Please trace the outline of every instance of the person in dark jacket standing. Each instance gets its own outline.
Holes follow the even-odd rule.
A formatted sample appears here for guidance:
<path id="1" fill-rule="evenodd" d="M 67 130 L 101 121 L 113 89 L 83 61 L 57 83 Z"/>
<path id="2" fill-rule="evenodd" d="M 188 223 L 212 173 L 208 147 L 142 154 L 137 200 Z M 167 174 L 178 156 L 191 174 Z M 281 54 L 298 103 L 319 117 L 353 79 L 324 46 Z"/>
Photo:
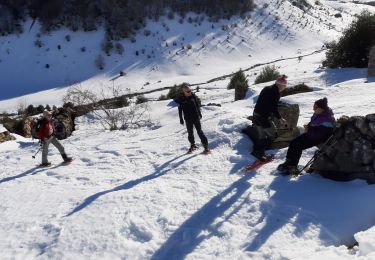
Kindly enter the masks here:
<path id="1" fill-rule="evenodd" d="M 41 166 L 48 166 L 52 164 L 47 160 L 49 143 L 50 144 L 51 142 L 59 151 L 65 163 L 72 162 L 72 158 L 67 156 L 64 148 L 58 140 L 54 134 L 55 133 L 55 129 L 54 124 L 52 120 L 52 113 L 49 111 L 45 110 L 43 113 L 43 117 L 44 117 L 38 132 L 38 136 L 42 143 L 42 161 Z"/>
<path id="2" fill-rule="evenodd" d="M 188 139 L 190 143 L 190 147 L 187 153 L 190 153 L 197 148 L 194 137 L 193 128 L 195 127 L 202 144 L 204 148 L 204 153 L 209 153 L 210 151 L 208 147 L 208 141 L 205 135 L 202 130 L 200 119 L 202 118 L 199 101 L 198 97 L 193 93 L 190 88 L 188 83 L 182 83 L 182 91 L 183 91 L 182 95 L 175 99 L 175 102 L 179 105 L 178 107 L 180 122 L 180 124 L 184 125 L 184 118 L 185 120 L 186 126 L 188 134 Z"/>
<path id="3" fill-rule="evenodd" d="M 276 137 L 276 127 L 272 120 L 275 116 L 281 124 L 286 124 L 286 120 L 282 118 L 278 110 L 278 105 L 280 98 L 280 93 L 286 88 L 287 84 L 287 76 L 283 75 L 278 77 L 274 84 L 272 86 L 268 86 L 262 89 L 259 96 L 253 112 L 253 118 L 252 120 L 257 129 L 257 135 L 253 139 L 254 146 L 253 150 L 252 155 L 258 159 L 262 160 L 266 160 L 265 149 L 271 145 L 273 141 Z"/>
<path id="4" fill-rule="evenodd" d="M 327 98 L 316 100 L 313 107 L 314 113 L 310 122 L 306 125 L 304 125 L 305 129 L 305 133 L 296 138 L 290 143 L 287 154 L 285 163 L 279 165 L 277 169 L 285 174 L 297 174 L 298 172 L 297 166 L 303 151 L 304 150 L 325 142 L 333 133 L 335 121 L 334 115 L 332 111 L 328 106 L 328 102 Z"/>

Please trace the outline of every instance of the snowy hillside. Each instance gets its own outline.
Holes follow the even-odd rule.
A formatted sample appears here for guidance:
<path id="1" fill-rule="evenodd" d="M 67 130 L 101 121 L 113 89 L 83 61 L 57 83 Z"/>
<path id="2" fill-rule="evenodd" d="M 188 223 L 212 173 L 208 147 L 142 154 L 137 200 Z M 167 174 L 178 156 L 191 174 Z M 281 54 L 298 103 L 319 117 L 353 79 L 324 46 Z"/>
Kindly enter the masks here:
<path id="1" fill-rule="evenodd" d="M 275 171 L 276 166 L 285 159 L 286 149 L 273 151 L 277 159 L 256 171 L 245 174 L 240 173 L 241 168 L 255 159 L 249 154 L 253 143 L 239 132 L 248 123 L 246 116 L 250 114 L 261 86 L 256 88 L 254 95 L 243 101 L 232 102 L 233 93 L 224 89 L 225 81 L 219 89 L 203 90 L 197 94 L 203 99 L 203 104 L 210 102 L 221 103 L 223 107 L 204 107 L 202 124 L 214 153 L 207 156 L 197 152 L 190 155 L 186 154 L 188 143 L 185 127 L 179 125 L 177 109 L 165 101 L 151 103 L 151 116 L 157 127 L 136 130 L 105 132 L 101 130 L 95 118 L 89 115 L 78 119 L 77 129 L 71 137 L 63 142 L 69 154 L 76 158 L 73 164 L 66 166 L 59 166 L 61 159 L 57 151 L 52 147 L 50 159 L 55 165 L 48 169 L 35 168 L 41 157 L 34 160 L 30 157 L 37 150 L 37 144 L 29 139 L 20 138 L 0 145 L 0 155 L 5 161 L 1 172 L 0 185 L 1 223 L 0 251 L 3 258 L 74 259 L 81 258 L 100 259 L 221 259 L 373 259 L 375 255 L 374 209 L 368 199 L 375 195 L 375 186 L 360 180 L 343 183 L 331 181 L 314 174 L 293 178 L 280 176 Z M 327 96 L 336 116 L 374 113 L 375 83 L 365 83 L 352 72 L 346 71 L 354 79 L 329 87 L 323 87 L 318 91 L 282 98 L 286 102 L 299 103 L 301 110 L 300 125 L 308 121 L 311 115 L 313 100 Z M 315 147 L 304 153 L 301 163 L 306 163 L 313 154 Z M 352 246 L 356 240 L 360 245 L 349 250 L 346 246 Z M 315 76 L 308 74 L 312 81 Z"/>
<path id="2" fill-rule="evenodd" d="M 25 100 L 19 96 L 45 90 L 49 98 L 45 101 L 37 94 L 28 96 L 26 102 L 36 105 L 49 103 L 60 104 L 66 87 L 81 82 L 82 86 L 92 88 L 117 84 L 125 91 L 137 91 L 154 89 L 172 85 L 186 81 L 193 83 L 203 83 L 213 78 L 258 64 L 284 58 L 297 57 L 320 49 L 325 42 L 337 39 L 343 29 L 354 19 L 354 15 L 365 9 L 375 10 L 375 8 L 367 5 L 330 1 L 320 1 L 318 6 L 314 1 L 309 1 L 312 7 L 306 12 L 292 5 L 292 1 L 266 1 L 258 0 L 257 4 L 258 8 L 245 19 L 234 17 L 229 21 L 225 20 L 212 24 L 202 15 L 189 14 L 181 23 L 178 17 L 174 20 L 162 19 L 158 22 L 148 21 L 146 28 L 140 32 L 133 43 L 128 40 L 123 40 L 124 51 L 122 55 L 114 53 L 110 56 L 105 56 L 105 69 L 101 72 L 95 65 L 95 61 L 102 52 L 101 47 L 104 37 L 103 31 L 87 33 L 73 32 L 65 30 L 55 31 L 47 35 L 39 34 L 39 27 L 36 23 L 29 32 L 30 22 L 25 23 L 25 34 L 0 38 L 0 84 L 2 91 L 1 100 L 16 98 L 8 102 L 0 102 L 0 112 Z M 127 73 L 124 77 L 118 77 L 120 71 Z M 38 40 L 43 47 L 38 48 L 35 44 Z M 342 14 L 341 18 L 334 17 L 338 13 Z M 255 75 L 250 75 L 250 80 L 254 79 Z M 66 36 L 70 37 L 68 42 Z"/>
<path id="3" fill-rule="evenodd" d="M 54 147 L 50 148 L 49 160 L 54 164 L 48 168 L 38 168 L 41 158 L 31 159 L 39 147 L 36 141 L 18 136 L 16 140 L 0 144 L 0 157 L 3 163 L 0 173 L 0 259 L 300 259 L 375 259 L 375 210 L 371 202 L 375 192 L 375 185 L 368 185 L 365 181 L 335 182 L 313 174 L 292 178 L 279 175 L 275 169 L 285 158 L 287 149 L 272 150 L 277 159 L 257 170 L 244 174 L 241 169 L 253 161 L 251 140 L 239 132 L 250 122 L 245 118 L 252 113 L 258 94 L 267 83 L 256 85 L 251 84 L 263 66 L 253 66 L 274 61 L 279 71 L 289 76 L 289 85 L 304 83 L 314 88 L 314 92 L 283 97 L 282 101 L 300 105 L 299 126 L 310 121 L 314 100 L 326 97 L 337 118 L 343 115 L 353 116 L 375 113 L 375 79 L 366 79 L 366 69 L 323 69 L 321 63 L 325 56 L 322 47 L 325 42 L 337 39 L 344 28 L 364 9 L 375 11 L 365 0 L 354 3 L 350 1 L 307 1 L 314 7 L 305 12 L 292 5 L 293 1 L 257 0 L 257 10 L 244 20 L 238 17 L 214 24 L 205 21 L 193 22 L 166 19 L 146 24 L 150 35 L 140 32 L 134 43 L 124 39 L 125 54 L 105 57 L 106 68 L 102 72 L 96 68 L 94 62 L 100 52 L 104 32 L 86 33 L 59 31 L 37 37 L 38 25 L 18 36 L 0 37 L 0 84 L 1 92 L 0 111 L 14 111 L 20 102 L 35 104 L 59 104 L 68 87 L 80 82 L 83 87 L 93 88 L 118 85 L 126 92 L 151 90 L 184 82 L 201 83 L 198 94 L 203 104 L 218 103 L 222 107 L 202 106 L 202 125 L 212 151 L 211 155 L 201 155 L 202 148 L 192 154 L 185 154 L 189 145 L 185 126 L 179 124 L 177 107 L 170 101 L 149 101 L 152 127 L 121 131 L 104 131 L 94 114 L 77 118 L 76 129 L 70 137 L 62 141 L 68 154 L 76 159 L 68 166 L 60 165 L 61 157 Z M 244 69 L 252 88 L 245 100 L 234 102 L 234 92 L 226 89 L 229 78 L 206 83 L 211 79 L 234 72 L 240 68 Z M 303 152 L 300 164 L 305 164 L 313 155 L 316 147 Z M 166 91 L 159 91 L 146 96 L 154 100 Z M 33 44 L 38 38 L 44 44 L 40 49 Z M 120 70 L 127 74 L 118 78 Z M 70 42 L 66 41 L 65 35 L 70 35 Z M 343 18 L 334 17 L 339 12 Z"/>

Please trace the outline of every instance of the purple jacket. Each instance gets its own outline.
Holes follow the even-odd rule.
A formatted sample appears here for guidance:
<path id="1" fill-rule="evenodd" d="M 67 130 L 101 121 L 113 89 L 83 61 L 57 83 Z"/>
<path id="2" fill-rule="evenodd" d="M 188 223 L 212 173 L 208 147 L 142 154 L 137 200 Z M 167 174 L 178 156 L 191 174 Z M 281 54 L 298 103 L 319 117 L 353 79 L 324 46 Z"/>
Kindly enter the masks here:
<path id="1" fill-rule="evenodd" d="M 316 142 L 317 143 L 322 143 L 324 142 L 332 135 L 335 121 L 334 115 L 331 109 L 329 107 L 327 110 L 320 114 L 314 114 L 311 118 L 311 120 L 308 125 L 307 136 L 310 139 Z"/>

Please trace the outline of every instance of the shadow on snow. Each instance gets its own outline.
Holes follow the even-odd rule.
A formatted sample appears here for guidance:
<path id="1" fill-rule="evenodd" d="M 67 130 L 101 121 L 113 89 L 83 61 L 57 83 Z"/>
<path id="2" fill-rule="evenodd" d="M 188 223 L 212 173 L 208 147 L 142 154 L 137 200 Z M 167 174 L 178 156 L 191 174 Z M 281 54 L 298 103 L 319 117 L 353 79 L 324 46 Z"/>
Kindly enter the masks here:
<path id="1" fill-rule="evenodd" d="M 48 169 L 55 168 L 53 167 L 44 168 L 40 169 L 40 167 L 34 167 L 20 174 L 15 176 L 7 177 L 3 179 L 0 180 L 0 184 L 3 183 L 7 182 L 20 178 L 30 175 L 34 175 L 40 172 L 42 172 Z M 40 170 L 37 170 L 38 169 Z"/>
<path id="2" fill-rule="evenodd" d="M 183 259 L 190 253 L 204 240 L 208 239 L 213 236 L 221 237 L 219 229 L 224 223 L 240 210 L 243 204 L 247 202 L 247 200 L 245 200 L 228 212 L 228 214 L 224 215 L 249 188 L 251 184 L 247 181 L 255 174 L 246 174 L 238 180 L 234 182 L 226 189 L 214 197 L 209 201 L 199 210 L 187 219 L 167 240 L 154 254 L 151 259 L 155 260 L 162 259 Z M 215 221 L 216 219 L 222 217 L 224 218 L 216 222 Z"/>
<path id="3" fill-rule="evenodd" d="M 88 197 L 79 205 L 64 217 L 68 217 L 80 211 L 88 206 L 100 197 L 109 193 L 124 190 L 130 189 L 141 183 L 155 179 L 164 175 L 168 173 L 173 168 L 166 168 L 170 165 L 169 164 L 186 155 L 181 155 L 164 163 L 160 166 L 156 167 L 155 172 L 153 173 L 138 179 L 130 181 L 126 183 L 108 190 L 102 191 L 92 195 Z M 175 168 L 189 160 L 198 155 L 192 155 L 180 161 L 174 165 L 174 169 Z"/>
<path id="4" fill-rule="evenodd" d="M 353 235 L 360 231 L 366 230 L 373 226 L 373 218 L 375 211 L 374 207 L 369 207 L 368 203 L 364 203 L 364 199 L 373 197 L 375 187 L 369 186 L 362 181 L 354 181 L 346 183 L 340 182 L 335 182 L 315 175 L 313 176 L 301 176 L 294 181 L 287 177 L 276 177 L 270 186 L 270 190 L 276 191 L 268 200 L 263 202 L 260 208 L 262 215 L 258 223 L 262 223 L 263 227 L 258 231 L 252 241 L 246 247 L 246 251 L 256 251 L 260 249 L 274 233 L 281 229 L 287 224 L 291 224 L 294 229 L 293 234 L 297 237 L 302 237 L 312 224 L 320 228 L 319 237 L 323 244 L 328 245 L 352 245 L 355 241 Z"/>

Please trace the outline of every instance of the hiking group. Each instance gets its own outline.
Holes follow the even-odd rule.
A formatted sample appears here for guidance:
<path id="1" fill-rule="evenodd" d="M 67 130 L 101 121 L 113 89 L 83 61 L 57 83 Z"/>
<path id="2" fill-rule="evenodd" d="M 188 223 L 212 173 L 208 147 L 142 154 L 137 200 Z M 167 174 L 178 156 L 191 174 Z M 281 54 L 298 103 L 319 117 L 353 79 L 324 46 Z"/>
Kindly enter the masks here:
<path id="1" fill-rule="evenodd" d="M 256 129 L 256 134 L 252 135 L 253 147 L 252 155 L 261 161 L 268 161 L 270 156 L 265 154 L 265 150 L 270 147 L 272 143 L 277 137 L 277 129 L 273 121 L 275 117 L 281 125 L 286 125 L 287 121 L 281 116 L 278 110 L 278 105 L 280 98 L 280 94 L 287 86 L 287 76 L 283 75 L 278 77 L 273 85 L 263 88 L 259 96 L 254 109 L 252 119 L 253 125 Z M 292 140 L 288 149 L 285 162 L 279 165 L 277 169 L 285 175 L 295 175 L 299 173 L 298 164 L 303 150 L 319 145 L 327 141 L 333 133 L 335 119 L 332 111 L 329 107 L 327 97 L 314 101 L 313 108 L 313 114 L 309 123 L 304 126 L 304 133 Z"/>
<path id="2" fill-rule="evenodd" d="M 287 121 L 281 116 L 278 110 L 278 106 L 280 99 L 280 93 L 286 89 L 287 85 L 287 76 L 281 75 L 276 80 L 274 84 L 270 86 L 264 87 L 260 93 L 254 108 L 252 119 L 256 134 L 250 135 L 253 142 L 253 150 L 251 154 L 260 161 L 269 162 L 272 156 L 266 155 L 265 150 L 269 148 L 277 136 L 277 129 L 273 119 L 277 119 L 280 125 L 287 125 Z M 304 133 L 292 140 L 288 149 L 285 162 L 279 165 L 277 169 L 284 174 L 290 174 L 295 175 L 299 171 L 297 167 L 303 150 L 307 149 L 325 142 L 332 135 L 335 121 L 332 110 L 328 106 L 328 101 L 326 97 L 313 102 L 313 114 L 309 123 L 304 126 Z M 182 93 L 174 100 L 178 105 L 179 118 L 182 126 L 185 122 L 188 135 L 188 139 L 190 146 L 188 153 L 190 153 L 198 148 L 195 142 L 193 131 L 195 127 L 204 149 L 204 153 L 210 153 L 207 138 L 202 130 L 201 121 L 202 117 L 199 98 L 192 92 L 189 83 L 182 83 Z"/>
<path id="3" fill-rule="evenodd" d="M 278 106 L 280 98 L 280 93 L 286 89 L 287 85 L 287 76 L 283 75 L 278 77 L 273 85 L 264 87 L 260 93 L 254 108 L 252 120 L 253 122 L 252 128 L 255 129 L 255 134 L 249 135 L 253 142 L 253 150 L 251 154 L 260 161 L 267 162 L 273 157 L 266 154 L 265 150 L 269 148 L 277 136 L 277 130 L 274 119 L 278 121 L 280 125 L 287 125 L 287 121 L 282 117 L 278 110 Z M 325 142 L 332 135 L 334 127 L 335 119 L 332 111 L 329 107 L 327 97 L 314 101 L 313 108 L 313 114 L 309 123 L 304 126 L 304 132 L 293 140 L 291 142 L 288 149 L 285 162 L 279 165 L 277 169 L 285 174 L 297 174 L 299 170 L 297 166 L 303 150 L 307 149 Z M 202 117 L 199 98 L 192 91 L 188 83 L 182 83 L 182 92 L 174 100 L 178 105 L 178 111 L 180 124 L 186 126 L 190 147 L 187 153 L 191 153 L 198 148 L 194 136 L 194 127 L 203 146 L 203 154 L 209 154 L 211 152 L 208 146 L 208 140 L 202 129 L 201 121 Z M 72 158 L 67 156 L 63 147 L 56 137 L 55 132 L 55 128 L 50 111 L 45 110 L 37 132 L 37 138 L 41 140 L 42 158 L 41 166 L 48 166 L 52 164 L 47 160 L 49 144 L 53 144 L 59 151 L 65 163 L 71 162 Z"/>

